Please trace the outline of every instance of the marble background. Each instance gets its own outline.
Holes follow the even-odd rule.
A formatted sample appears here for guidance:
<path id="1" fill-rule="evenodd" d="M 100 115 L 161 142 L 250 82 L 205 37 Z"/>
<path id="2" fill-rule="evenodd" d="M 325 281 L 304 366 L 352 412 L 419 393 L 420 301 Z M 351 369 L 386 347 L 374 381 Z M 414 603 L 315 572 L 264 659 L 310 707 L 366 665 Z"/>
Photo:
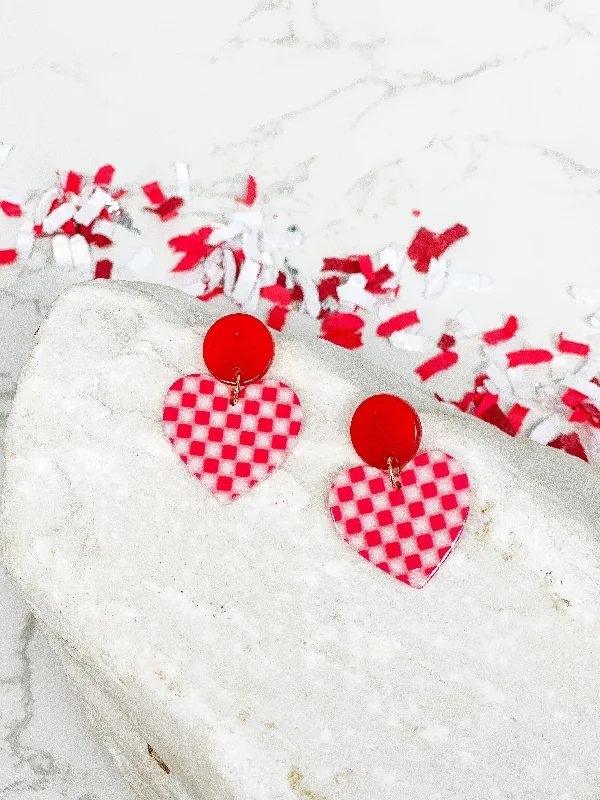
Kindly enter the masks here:
<path id="1" fill-rule="evenodd" d="M 321 256 L 378 250 L 392 241 L 407 243 L 417 223 L 410 210 L 423 210 L 419 222 L 438 230 L 460 221 L 469 226 L 472 235 L 452 249 L 453 264 L 492 276 L 494 290 L 473 298 L 458 290 L 423 309 L 426 324 L 468 306 L 482 323 L 501 324 L 503 313 L 515 313 L 526 321 L 526 335 L 533 345 L 545 347 L 559 330 L 599 345 L 598 335 L 585 324 L 585 310 L 566 295 L 567 283 L 596 284 L 597 222 L 600 212 L 600 117 L 596 103 L 600 65 L 600 7 L 592 0 L 471 0 L 410 2 L 406 0 L 263 0 L 220 4 L 175 0 L 162 4 L 110 0 L 89 8 L 71 0 L 19 2 L 7 0 L 0 7 L 0 140 L 17 146 L 0 174 L 0 184 L 33 193 L 52 184 L 54 169 L 93 171 L 99 164 L 114 162 L 120 182 L 138 186 L 151 179 L 173 182 L 172 161 L 188 162 L 198 201 L 216 205 L 240 190 L 248 173 L 256 174 L 266 207 L 299 225 L 306 238 L 295 265 L 316 274 Z M 4 800 L 128 800 L 131 796 L 82 716 L 34 620 L 0 572 L 0 794 Z M 62 288 L 84 276 L 62 271 L 38 257 L 25 267 L 0 267 L 0 436 L 3 429 L 19 371 L 41 318 Z M 13 246 L 15 227 L 0 217 L 0 248 Z"/>

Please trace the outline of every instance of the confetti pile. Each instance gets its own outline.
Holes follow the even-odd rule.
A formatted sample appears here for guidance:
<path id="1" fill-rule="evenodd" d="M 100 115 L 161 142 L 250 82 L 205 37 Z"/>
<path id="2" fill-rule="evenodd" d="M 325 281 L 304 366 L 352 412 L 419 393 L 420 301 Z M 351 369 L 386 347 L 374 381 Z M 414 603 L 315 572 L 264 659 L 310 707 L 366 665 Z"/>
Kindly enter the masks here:
<path id="1" fill-rule="evenodd" d="M 467 310 L 462 311 L 433 337 L 424 332 L 418 309 L 403 308 L 400 280 L 404 268 L 423 275 L 423 299 L 427 301 L 454 287 L 486 291 L 493 283 L 487 276 L 454 270 L 445 256 L 454 243 L 470 234 L 460 222 L 439 233 L 420 226 L 406 248 L 386 247 L 377 253 L 323 257 L 319 280 L 314 280 L 292 267 L 288 253 L 302 243 L 302 235 L 293 224 L 276 237 L 266 234 L 264 213 L 257 207 L 258 187 L 252 175 L 224 218 L 166 240 L 173 257 L 171 273 L 164 282 L 206 302 L 221 294 L 231 298 L 246 313 L 261 313 L 265 304 L 267 325 L 282 331 L 290 313 L 305 313 L 318 322 L 321 338 L 349 349 L 361 348 L 367 327 L 395 348 L 423 354 L 424 360 L 414 369 L 415 379 L 425 382 L 458 364 L 464 339 L 478 342 L 480 360 L 472 384 L 459 399 L 436 398 L 451 409 L 478 417 L 511 436 L 526 435 L 533 440 L 600 465 L 600 357 L 593 354 L 588 343 L 574 341 L 561 331 L 549 348 L 533 347 L 521 337 L 518 318 L 509 314 L 501 325 L 481 332 Z M 140 234 L 125 206 L 136 193 L 112 188 L 116 169 L 106 164 L 88 179 L 76 171 L 57 177 L 57 184 L 22 203 L 16 192 L 0 189 L 0 216 L 21 221 L 13 247 L 0 250 L 0 264 L 7 269 L 27 262 L 35 249 L 50 245 L 56 266 L 89 268 L 89 278 L 111 279 L 115 258 L 100 257 L 99 251 L 112 247 L 116 225 Z M 166 194 L 156 180 L 140 187 L 146 204 L 136 213 L 155 216 L 160 223 L 185 219 L 190 193 L 189 172 L 185 164 L 176 164 L 176 194 Z M 123 267 L 127 275 L 143 280 L 154 255 L 152 248 L 144 245 Z M 574 299 L 589 303 L 600 303 L 600 290 L 580 285 L 567 288 Z M 600 327 L 600 310 L 587 317 L 591 327 Z M 11 149 L 0 146 L 0 167 Z"/>

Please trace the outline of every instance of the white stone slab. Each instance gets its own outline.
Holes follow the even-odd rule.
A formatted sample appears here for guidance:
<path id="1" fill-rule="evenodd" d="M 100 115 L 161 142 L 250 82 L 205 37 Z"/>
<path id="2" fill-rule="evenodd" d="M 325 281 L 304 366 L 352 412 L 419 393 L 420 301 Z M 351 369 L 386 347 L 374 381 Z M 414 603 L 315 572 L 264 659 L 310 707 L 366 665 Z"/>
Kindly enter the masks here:
<path id="1" fill-rule="evenodd" d="M 241 501 L 225 508 L 190 477 L 162 433 L 161 410 L 165 390 L 177 376 L 201 369 L 201 339 L 210 321 L 206 307 L 174 290 L 128 283 L 99 282 L 77 286 L 61 296 L 36 337 L 36 347 L 22 375 L 6 433 L 6 471 L 0 527 L 0 552 L 11 574 L 57 648 L 91 718 L 140 797 L 185 800 L 294 800 L 542 798 L 592 800 L 598 787 L 599 540 L 596 533 L 600 504 L 596 473 L 582 462 L 524 439 L 512 440 L 481 421 L 446 410 L 390 373 L 332 345 L 277 336 L 277 355 L 270 374 L 293 386 L 303 403 L 305 420 L 300 440 L 285 466 Z M 474 488 L 472 511 L 459 546 L 427 588 L 418 593 L 394 581 L 352 553 L 340 539 L 328 516 L 327 489 L 337 471 L 357 461 L 348 440 L 348 420 L 359 400 L 378 391 L 398 392 L 418 406 L 424 426 L 424 446 L 444 448 L 467 466 Z M 171 771 L 167 774 L 148 753 L 148 743 Z"/>

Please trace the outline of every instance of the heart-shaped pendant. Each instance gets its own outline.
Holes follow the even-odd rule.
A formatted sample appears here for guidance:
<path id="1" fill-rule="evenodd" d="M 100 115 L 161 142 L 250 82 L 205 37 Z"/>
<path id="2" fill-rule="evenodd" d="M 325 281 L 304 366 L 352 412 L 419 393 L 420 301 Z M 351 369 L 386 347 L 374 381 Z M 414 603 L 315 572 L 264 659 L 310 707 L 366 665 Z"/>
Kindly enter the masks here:
<path id="1" fill-rule="evenodd" d="M 302 410 L 297 396 L 287 385 L 276 381 L 261 381 L 242 387 L 235 407 L 230 404 L 231 388 L 209 376 L 189 375 L 176 380 L 166 394 L 163 412 L 163 424 L 165 432 L 175 450 L 190 472 L 221 501 L 228 503 L 245 494 L 284 462 L 301 428 Z"/>
<path id="2" fill-rule="evenodd" d="M 364 558 L 379 568 L 414 588 L 422 588 L 430 580 L 453 549 L 463 529 L 470 507 L 470 487 L 468 477 L 463 467 L 451 456 L 439 450 L 421 453 L 408 462 L 398 476 L 401 487 L 395 490 L 380 469 L 366 466 L 355 466 L 339 474 L 330 488 L 329 503 L 332 517 L 346 542 Z"/>

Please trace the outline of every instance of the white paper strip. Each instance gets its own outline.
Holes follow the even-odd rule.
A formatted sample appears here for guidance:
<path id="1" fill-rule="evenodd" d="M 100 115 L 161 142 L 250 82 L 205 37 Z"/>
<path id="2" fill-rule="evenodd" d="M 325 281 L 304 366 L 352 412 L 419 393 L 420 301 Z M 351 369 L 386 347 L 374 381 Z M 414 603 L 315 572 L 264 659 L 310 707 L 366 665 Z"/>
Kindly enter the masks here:
<path id="1" fill-rule="evenodd" d="M 514 394 L 522 393 L 524 397 L 528 394 L 524 383 L 525 375 L 525 367 L 521 366 L 507 369 L 506 373 L 510 382 Z"/>
<path id="2" fill-rule="evenodd" d="M 247 258 L 242 267 L 234 289 L 231 296 L 237 302 L 241 305 L 248 301 L 256 283 L 260 270 L 260 264 Z"/>
<path id="3" fill-rule="evenodd" d="M 51 189 L 44 193 L 39 202 L 34 215 L 34 220 L 35 224 L 41 224 L 46 217 L 53 202 L 58 196 L 58 191 L 55 189 Z"/>
<path id="4" fill-rule="evenodd" d="M 208 283 L 207 289 L 209 290 L 214 288 L 222 283 L 223 273 L 223 254 L 221 250 L 217 249 L 210 254 L 204 261 L 201 266 L 204 274 Z"/>
<path id="5" fill-rule="evenodd" d="M 154 256 L 153 250 L 149 247 L 142 247 L 125 266 L 127 269 L 136 274 L 143 272 L 153 260 Z"/>
<path id="6" fill-rule="evenodd" d="M 23 260 L 27 260 L 31 254 L 34 245 L 35 237 L 33 231 L 33 223 L 30 221 L 26 221 L 21 225 L 17 234 L 16 243 L 16 248 L 19 258 Z"/>
<path id="7" fill-rule="evenodd" d="M 418 352 L 426 352 L 434 349 L 434 344 L 432 340 L 422 335 L 398 331 L 391 334 L 389 339 L 393 346 L 404 350 Z"/>
<path id="8" fill-rule="evenodd" d="M 554 380 L 563 380 L 568 374 L 574 358 L 574 356 L 566 354 L 555 355 L 549 365 L 550 377 Z"/>
<path id="9" fill-rule="evenodd" d="M 176 162 L 175 166 L 177 187 L 178 196 L 185 200 L 189 199 L 190 189 L 190 181 L 188 165 L 181 162 Z"/>
<path id="10" fill-rule="evenodd" d="M 245 226 L 241 223 L 237 222 L 216 229 L 210 234 L 207 240 L 207 244 L 211 246 L 216 246 L 234 239 L 245 231 Z"/>
<path id="11" fill-rule="evenodd" d="M 448 281 L 450 286 L 457 288 L 469 289 L 476 291 L 487 289 L 493 284 L 493 280 L 488 276 L 476 273 L 467 273 L 454 270 L 450 270 L 448 274 Z"/>
<path id="12" fill-rule="evenodd" d="M 65 202 L 52 211 L 44 220 L 43 225 L 43 232 L 47 234 L 53 234 L 68 221 L 73 218 L 76 210 L 76 205 L 72 202 Z"/>
<path id="13" fill-rule="evenodd" d="M 377 297 L 368 292 L 363 288 L 367 282 L 365 275 L 352 275 L 346 283 L 338 287 L 337 293 L 340 301 L 350 307 L 358 306 L 366 310 L 374 311 L 378 304 Z"/>
<path id="14" fill-rule="evenodd" d="M 590 304 L 596 304 L 600 303 L 600 288 L 575 284 L 568 287 L 569 294 L 576 300 Z"/>
<path id="15" fill-rule="evenodd" d="M 89 225 L 100 213 L 104 207 L 111 203 L 112 199 L 103 189 L 96 188 L 90 198 L 77 212 L 74 217 L 76 222 L 83 225 Z"/>
<path id="16" fill-rule="evenodd" d="M 446 284 L 448 264 L 447 260 L 443 259 L 438 259 L 432 258 L 430 264 L 429 270 L 426 275 L 423 295 L 427 299 L 431 299 L 442 294 Z"/>
<path id="17" fill-rule="evenodd" d="M 93 184 L 87 184 L 82 187 L 79 197 L 80 201 L 80 205 L 84 205 L 90 198 L 94 192 L 97 187 Z"/>
<path id="18" fill-rule="evenodd" d="M 234 256 L 230 249 L 224 249 L 223 253 L 224 275 L 224 294 L 227 296 L 231 296 L 234 287 L 236 275 L 236 265 Z"/>
<path id="19" fill-rule="evenodd" d="M 297 277 L 304 296 L 304 305 L 309 316 L 315 319 L 319 316 L 321 309 L 317 287 L 311 279 L 300 272 Z"/>
<path id="20" fill-rule="evenodd" d="M 461 335 L 467 337 L 472 337 L 481 333 L 481 329 L 476 323 L 469 311 L 465 309 L 460 311 L 458 315 L 455 318 L 455 331 L 457 335 Z"/>
<path id="21" fill-rule="evenodd" d="M 564 420 L 560 415 L 554 414 L 536 425 L 529 435 L 530 439 L 541 444 L 546 444 L 556 438 L 562 432 L 564 425 Z"/>
<path id="22" fill-rule="evenodd" d="M 485 367 L 484 371 L 497 387 L 501 395 L 512 394 L 512 386 L 506 371 L 502 369 L 495 363 L 490 361 Z"/>
<path id="23" fill-rule="evenodd" d="M 52 238 L 52 244 L 54 260 L 57 266 L 62 267 L 71 267 L 73 263 L 72 258 L 71 250 L 68 237 L 62 233 Z"/>
<path id="24" fill-rule="evenodd" d="M 260 273 L 259 282 L 261 287 L 266 286 L 271 286 L 275 284 L 277 280 L 278 276 L 278 271 L 275 267 L 271 266 L 265 267 L 263 262 L 263 268 Z"/>
<path id="25" fill-rule="evenodd" d="M 75 234 L 70 240 L 70 246 L 72 259 L 73 263 L 76 267 L 81 266 L 91 266 L 91 257 L 89 245 L 85 238 L 79 234 Z"/>
<path id="26" fill-rule="evenodd" d="M 242 310 L 245 312 L 255 312 L 257 309 L 260 296 L 260 283 L 258 280 L 254 285 L 249 297 L 242 306 Z"/>
<path id="27" fill-rule="evenodd" d="M 92 227 L 92 233 L 104 236 L 112 240 L 113 239 L 115 224 L 107 220 L 103 219 L 97 219 L 94 223 Z"/>
<path id="28" fill-rule="evenodd" d="M 386 266 L 396 275 L 399 274 L 401 263 L 397 250 L 392 247 L 388 247 L 381 250 L 378 256 L 379 266 L 380 269 Z"/>
<path id="29" fill-rule="evenodd" d="M 247 260 L 255 261 L 260 263 L 261 255 L 258 245 L 258 234 L 253 231 L 244 234 L 242 247 L 244 255 Z"/>

